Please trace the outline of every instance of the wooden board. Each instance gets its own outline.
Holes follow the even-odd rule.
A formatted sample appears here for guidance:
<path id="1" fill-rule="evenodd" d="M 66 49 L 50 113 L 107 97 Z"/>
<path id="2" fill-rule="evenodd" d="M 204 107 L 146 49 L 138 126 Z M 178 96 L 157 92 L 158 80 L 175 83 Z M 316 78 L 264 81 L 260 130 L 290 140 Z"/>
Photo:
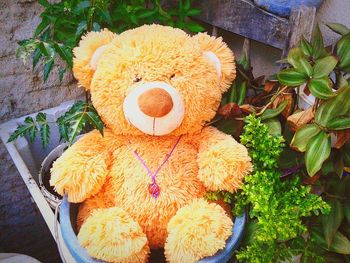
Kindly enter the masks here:
<path id="1" fill-rule="evenodd" d="M 279 17 L 257 7 L 250 0 L 192 0 L 192 6 L 202 10 L 201 14 L 195 18 L 201 21 L 253 40 L 258 41 L 263 43 L 280 49 L 284 49 L 286 44 L 289 26 L 289 19 Z M 169 6 L 173 6 L 176 1 L 166 0 L 162 2 Z"/>

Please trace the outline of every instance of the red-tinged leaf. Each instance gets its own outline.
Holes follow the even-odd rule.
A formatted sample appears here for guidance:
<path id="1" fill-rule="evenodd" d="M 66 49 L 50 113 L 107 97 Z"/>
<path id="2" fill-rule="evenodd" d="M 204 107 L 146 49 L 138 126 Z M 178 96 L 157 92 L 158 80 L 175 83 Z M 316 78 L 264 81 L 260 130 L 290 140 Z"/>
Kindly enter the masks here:
<path id="1" fill-rule="evenodd" d="M 309 185 L 313 185 L 320 179 L 321 173 L 319 172 L 317 173 L 312 177 L 309 177 L 303 180 L 303 183 Z"/>
<path id="2" fill-rule="evenodd" d="M 234 118 L 242 116 L 242 110 L 241 110 L 239 105 L 235 103 L 229 103 L 225 105 L 218 110 L 218 114 L 222 116 L 226 119 L 230 118 Z"/>
<path id="3" fill-rule="evenodd" d="M 336 131 L 334 132 L 336 136 L 337 140 L 335 146 L 333 146 L 337 149 L 339 149 L 343 147 L 346 143 L 350 141 L 350 129 L 345 129 L 347 130 Z"/>
<path id="4" fill-rule="evenodd" d="M 312 121 L 314 117 L 314 113 L 312 109 L 312 107 L 311 107 L 304 111 L 300 111 L 291 115 L 287 118 L 287 122 L 289 126 L 292 131 L 296 131 L 297 130 L 304 125 L 307 124 Z"/>

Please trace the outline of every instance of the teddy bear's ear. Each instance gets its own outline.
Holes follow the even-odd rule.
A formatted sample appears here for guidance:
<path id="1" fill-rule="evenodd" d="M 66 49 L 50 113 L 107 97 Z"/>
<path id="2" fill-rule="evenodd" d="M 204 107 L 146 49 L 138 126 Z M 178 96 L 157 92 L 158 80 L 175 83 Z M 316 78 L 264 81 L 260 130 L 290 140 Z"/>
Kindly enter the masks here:
<path id="1" fill-rule="evenodd" d="M 99 32 L 91 32 L 82 37 L 77 47 L 73 49 L 74 58 L 73 61 L 73 72 L 75 77 L 78 81 L 80 85 L 84 87 L 88 90 L 94 73 L 97 67 L 97 63 L 106 47 L 117 35 L 105 29 Z"/>
<path id="2" fill-rule="evenodd" d="M 200 45 L 203 52 L 203 56 L 212 64 L 213 64 L 217 71 L 218 77 L 220 80 L 220 85 L 222 92 L 226 91 L 230 86 L 232 82 L 235 78 L 236 74 L 234 59 L 234 55 L 230 48 L 223 42 L 221 37 L 217 38 L 216 37 L 212 37 L 205 33 L 200 33 L 192 37 L 196 40 L 194 41 L 198 41 Z"/>

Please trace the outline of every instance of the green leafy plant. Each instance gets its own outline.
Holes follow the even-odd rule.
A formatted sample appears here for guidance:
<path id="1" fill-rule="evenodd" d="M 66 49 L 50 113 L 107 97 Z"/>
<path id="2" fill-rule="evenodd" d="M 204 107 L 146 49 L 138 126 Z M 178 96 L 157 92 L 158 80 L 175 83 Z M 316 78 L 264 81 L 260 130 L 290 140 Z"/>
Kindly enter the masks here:
<path id="1" fill-rule="evenodd" d="M 289 180 L 281 180 L 282 172 L 279 171 L 278 160 L 284 146 L 283 141 L 283 137 L 270 135 L 268 131 L 268 127 L 262 123 L 260 118 L 251 115 L 245 118 L 246 124 L 240 141 L 247 147 L 254 167 L 251 175 L 247 176 L 241 192 L 235 196 L 235 213 L 239 214 L 245 207 L 249 207 L 249 215 L 254 225 L 254 230 L 246 247 L 237 253 L 237 259 L 249 262 L 279 262 L 280 260 L 291 259 L 295 252 L 293 247 L 290 243 L 300 235 L 307 232 L 307 226 L 303 224 L 302 219 L 313 214 L 325 213 L 329 213 L 329 206 L 318 196 L 310 193 L 311 188 L 307 186 L 303 186 L 298 175 Z"/>
<path id="2" fill-rule="evenodd" d="M 29 138 L 30 142 L 34 142 L 37 132 L 41 132 L 40 133 L 42 145 L 45 149 L 46 148 L 49 142 L 50 136 L 50 127 L 46 118 L 46 114 L 42 113 L 37 113 L 35 120 L 31 117 L 26 117 L 23 124 L 19 125 L 15 131 L 10 136 L 8 140 L 8 142 L 15 141 L 18 137 L 22 137 L 26 136 Z"/>
<path id="3" fill-rule="evenodd" d="M 190 0 L 179 0 L 177 8 L 167 10 L 162 7 L 159 0 L 152 0 L 150 1 L 142 0 L 63 0 L 52 4 L 45 0 L 39 0 L 39 3 L 44 9 L 40 16 L 41 22 L 36 29 L 33 38 L 23 40 L 19 42 L 19 47 L 17 51 L 17 56 L 25 62 L 29 56 L 32 56 L 33 65 L 33 69 L 38 65 L 40 61 L 44 64 L 43 74 L 45 82 L 46 81 L 59 57 L 65 64 L 59 68 L 59 77 L 61 81 L 65 72 L 69 71 L 72 67 L 72 50 L 78 43 L 82 35 L 90 31 L 98 31 L 103 28 L 107 28 L 113 32 L 120 33 L 128 29 L 134 28 L 144 24 L 159 23 L 187 30 L 191 32 L 202 32 L 204 28 L 194 21 L 187 18 L 200 14 L 200 9 L 192 8 Z"/>
<path id="4" fill-rule="evenodd" d="M 316 28 L 314 39 L 311 43 L 304 39 L 301 40 L 299 47 L 294 48 L 289 52 L 287 60 L 291 67 L 283 70 L 276 75 L 281 84 L 292 87 L 304 85 L 304 91 L 309 92 L 317 99 L 313 109 L 315 113 L 315 118 L 308 124 L 301 127 L 297 130 L 291 143 L 291 147 L 297 150 L 305 153 L 305 163 L 308 174 L 312 177 L 321 170 L 323 164 L 329 157 L 331 153 L 331 134 L 337 131 L 345 130 L 350 128 L 350 95 L 349 80 L 346 76 L 350 68 L 350 34 L 344 26 L 337 24 L 330 24 L 328 27 L 344 34 L 333 48 L 333 54 L 324 47 L 323 40 L 319 27 Z"/>
<path id="5" fill-rule="evenodd" d="M 65 140 L 71 144 L 81 132 L 94 128 L 98 130 L 103 135 L 104 124 L 103 123 L 92 104 L 88 102 L 77 101 L 65 114 L 58 118 L 55 124 L 59 126 L 60 140 Z M 18 126 L 16 130 L 12 133 L 7 142 L 15 141 L 18 137 L 28 137 L 31 142 L 33 142 L 38 131 L 40 131 L 40 136 L 43 148 L 46 148 L 50 140 L 50 128 L 49 123 L 46 119 L 46 114 L 41 112 L 36 115 L 35 121 L 32 117 L 27 117 L 24 121 L 24 123 Z"/>

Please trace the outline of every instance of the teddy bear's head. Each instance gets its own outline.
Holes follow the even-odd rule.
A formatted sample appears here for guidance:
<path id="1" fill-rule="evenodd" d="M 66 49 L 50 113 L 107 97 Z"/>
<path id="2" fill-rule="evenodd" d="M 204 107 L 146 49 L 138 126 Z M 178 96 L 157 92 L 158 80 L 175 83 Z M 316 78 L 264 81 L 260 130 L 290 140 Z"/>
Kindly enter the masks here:
<path id="1" fill-rule="evenodd" d="M 93 104 L 107 127 L 117 134 L 134 135 L 146 134 L 153 135 L 177 135 L 199 132 L 205 123 L 209 121 L 214 117 L 220 102 L 222 93 L 226 91 L 235 77 L 235 69 L 233 53 L 220 38 L 211 37 L 206 34 L 198 34 L 192 37 L 179 29 L 157 25 L 147 25 L 116 35 L 106 30 L 99 32 L 92 32 L 83 37 L 78 47 L 74 49 L 74 64 L 73 71 L 80 84 L 90 91 Z"/>

